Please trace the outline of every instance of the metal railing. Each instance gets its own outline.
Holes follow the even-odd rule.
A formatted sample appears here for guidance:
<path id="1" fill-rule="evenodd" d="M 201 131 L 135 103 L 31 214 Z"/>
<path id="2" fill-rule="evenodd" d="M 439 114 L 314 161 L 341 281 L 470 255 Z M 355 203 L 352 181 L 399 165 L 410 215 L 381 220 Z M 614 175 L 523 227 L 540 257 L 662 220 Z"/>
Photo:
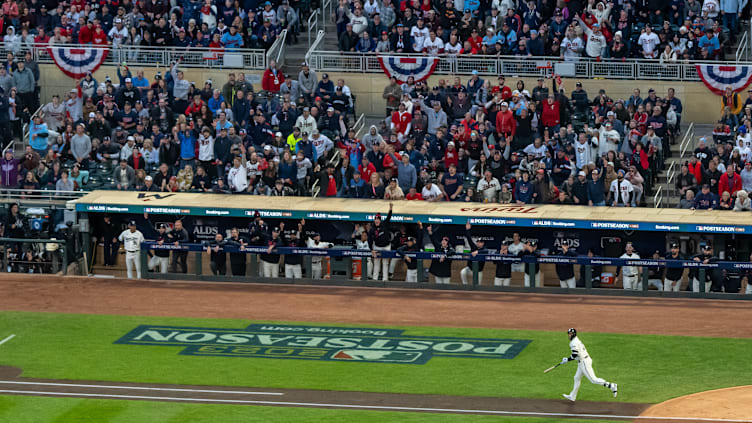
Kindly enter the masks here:
<path id="1" fill-rule="evenodd" d="M 666 177 L 667 195 L 672 196 L 675 194 L 674 179 L 676 175 L 677 163 L 676 161 L 672 161 L 666 173 Z"/>
<path id="2" fill-rule="evenodd" d="M 749 57 L 749 32 L 744 31 L 738 43 L 737 48 L 735 55 L 736 61 L 739 62 L 743 59 L 748 61 Z"/>
<path id="3" fill-rule="evenodd" d="M 661 208 L 662 201 L 663 199 L 663 193 L 662 195 L 663 187 L 659 186 L 654 196 L 653 195 L 653 200 L 654 208 Z"/>
<path id="4" fill-rule="evenodd" d="M 199 47 L 168 47 L 122 46 L 118 48 L 102 47 L 95 47 L 90 45 L 66 44 L 58 47 L 86 49 L 108 49 L 109 53 L 102 64 L 109 65 L 116 65 L 125 62 L 130 65 L 143 66 L 153 66 L 161 64 L 168 64 L 182 58 L 181 66 L 190 68 L 195 67 L 239 68 L 261 70 L 266 68 L 266 57 L 263 49 L 238 49 L 223 52 L 220 58 L 216 59 L 218 53 L 209 48 Z M 31 51 L 34 60 L 40 63 L 53 63 L 46 48 L 33 48 L 29 46 L 23 46 L 19 49 L 6 47 L 5 43 L 0 43 L 0 49 L 5 52 L 10 51 L 17 51 L 21 54 Z M 229 63 L 231 57 L 243 60 L 232 61 L 237 63 Z"/>
<path id="5" fill-rule="evenodd" d="M 15 267 L 14 271 L 23 271 L 28 274 L 30 269 L 35 273 L 54 273 L 62 272 L 63 276 L 67 274 L 68 262 L 68 250 L 66 240 L 48 239 L 1 238 L 0 241 L 3 268 L 1 272 L 8 272 Z M 33 255 L 34 261 L 25 260 L 23 256 L 10 260 L 6 246 L 19 245 L 29 245 Z M 49 248 L 52 243 L 55 247 Z M 21 250 L 19 254 L 24 253 Z"/>
<path id="6" fill-rule="evenodd" d="M 287 30 L 285 29 L 278 35 L 276 39 L 272 45 L 266 53 L 266 61 L 267 67 L 271 60 L 275 60 L 275 61 L 280 69 L 284 64 L 286 44 Z"/>
<path id="7" fill-rule="evenodd" d="M 319 32 L 319 19 L 320 11 L 316 10 L 309 16 L 307 24 L 307 34 L 308 48 L 310 49 L 312 44 L 316 37 Z M 313 41 L 311 36 L 312 32 L 314 35 L 314 39 Z"/>
<path id="8" fill-rule="evenodd" d="M 679 162 L 681 163 L 684 159 L 687 150 L 689 146 L 690 142 L 692 142 L 694 138 L 694 122 L 691 122 L 689 127 L 688 127 L 684 137 L 680 144 L 680 153 Z"/>
<path id="9" fill-rule="evenodd" d="M 321 9 L 322 17 L 321 16 L 323 26 L 326 26 L 327 22 L 327 19 L 331 19 L 333 11 L 332 10 L 332 0 L 323 0 L 322 3 Z"/>
<path id="10" fill-rule="evenodd" d="M 326 34 L 324 30 L 318 30 L 317 34 L 315 39 L 309 47 L 309 50 L 306 52 L 305 59 L 311 69 L 315 71 L 316 69 L 310 59 L 316 50 L 319 46 L 324 40 Z"/>
<path id="11" fill-rule="evenodd" d="M 362 132 L 365 127 L 365 114 L 361 114 L 353 125 L 352 128 L 354 130 L 356 134 L 356 138 L 360 138 Z"/>
<path id="12" fill-rule="evenodd" d="M 0 201 L 13 201 L 48 202 L 66 202 L 70 200 L 74 200 L 85 196 L 89 192 L 81 191 L 69 191 L 43 190 L 3 189 L 0 195 Z"/>
<path id="13" fill-rule="evenodd" d="M 581 58 L 577 61 L 568 62 L 549 57 L 488 56 L 473 55 L 453 56 L 441 55 L 434 73 L 438 74 L 467 75 L 476 70 L 483 75 L 505 75 L 515 77 L 536 77 L 541 75 L 541 70 L 538 66 L 539 61 L 551 61 L 555 72 L 563 76 L 596 79 L 640 79 L 700 81 L 695 65 L 702 62 L 660 63 L 656 60 L 632 59 L 625 61 L 607 60 L 599 61 L 588 58 Z M 369 73 L 383 73 L 377 53 L 359 53 L 319 50 L 315 49 L 310 56 L 311 67 L 319 71 Z M 389 56 L 415 57 L 415 55 L 390 53 Z M 713 64 L 721 64 L 738 65 L 734 62 L 713 62 Z"/>

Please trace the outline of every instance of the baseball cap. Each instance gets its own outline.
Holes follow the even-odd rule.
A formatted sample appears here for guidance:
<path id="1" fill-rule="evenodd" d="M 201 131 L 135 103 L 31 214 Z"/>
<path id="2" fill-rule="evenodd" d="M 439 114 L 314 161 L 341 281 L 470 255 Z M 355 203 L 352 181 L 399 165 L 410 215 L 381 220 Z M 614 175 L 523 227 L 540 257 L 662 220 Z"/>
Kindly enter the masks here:
<path id="1" fill-rule="evenodd" d="M 273 230 L 273 232 L 280 232 L 280 228 L 278 227 L 274 227 Z"/>
<path id="2" fill-rule="evenodd" d="M 500 107 L 508 107 L 508 103 L 506 102 L 502 102 L 500 105 Z"/>
<path id="3" fill-rule="evenodd" d="M 702 247 L 703 249 L 704 250 L 711 250 L 713 248 L 711 244 L 706 244 Z"/>
<path id="4" fill-rule="evenodd" d="M 326 73 L 323 73 L 322 78 L 327 78 L 330 76 Z"/>
<path id="5" fill-rule="evenodd" d="M 271 150 L 273 148 L 269 145 L 265 145 L 267 146 L 264 146 L 264 150 L 267 151 L 267 150 Z"/>
<path id="6" fill-rule="evenodd" d="M 670 248 L 679 248 L 679 244 L 677 242 L 673 242 L 670 244 Z"/>
<path id="7" fill-rule="evenodd" d="M 576 85 L 578 87 L 582 87 L 582 83 L 581 82 L 577 82 Z"/>
<path id="8" fill-rule="evenodd" d="M 586 173 L 583 171 L 581 171 L 577 174 L 580 176 L 586 176 Z"/>
<path id="9" fill-rule="evenodd" d="M 501 245 L 506 246 L 508 246 L 510 243 L 510 241 L 505 239 L 506 240 L 502 240 Z"/>
<path id="10" fill-rule="evenodd" d="M 280 137 L 282 136 L 282 133 L 281 132 L 277 132 L 276 131 L 275 136 Z"/>
<path id="11" fill-rule="evenodd" d="M 132 136 L 128 136 L 127 139 L 127 141 L 135 141 L 135 138 Z"/>
<path id="12" fill-rule="evenodd" d="M 474 75 L 478 75 L 478 71 L 476 70 L 472 70 L 471 74 Z"/>
<path id="13" fill-rule="evenodd" d="M 94 112 L 90 112 L 89 115 L 90 118 L 96 117 L 96 114 Z"/>
<path id="14" fill-rule="evenodd" d="M 167 227 L 164 223 L 160 223 L 158 226 L 158 228 L 162 229 L 166 229 Z"/>
<path id="15" fill-rule="evenodd" d="M 622 169 L 621 168 L 618 172 L 618 176 L 623 177 L 625 174 L 624 170 Z"/>
<path id="16" fill-rule="evenodd" d="M 332 111 L 332 112 L 336 110 L 332 107 L 328 107 L 327 110 L 327 112 Z"/>
<path id="17" fill-rule="evenodd" d="M 136 221 L 134 220 L 130 220 L 128 224 L 128 226 L 136 226 Z"/>
<path id="18" fill-rule="evenodd" d="M 569 245 L 569 241 L 565 239 L 561 241 L 561 245 L 563 246 L 567 246 Z"/>

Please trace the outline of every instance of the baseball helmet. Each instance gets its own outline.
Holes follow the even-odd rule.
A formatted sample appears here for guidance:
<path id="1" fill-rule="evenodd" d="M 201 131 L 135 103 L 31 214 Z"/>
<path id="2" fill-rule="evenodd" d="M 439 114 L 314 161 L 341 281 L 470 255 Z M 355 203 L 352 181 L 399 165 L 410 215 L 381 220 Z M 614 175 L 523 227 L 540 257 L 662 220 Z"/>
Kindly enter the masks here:
<path id="1" fill-rule="evenodd" d="M 573 337 L 577 335 L 577 332 L 575 328 L 571 328 L 567 330 L 568 335 L 569 335 Z"/>

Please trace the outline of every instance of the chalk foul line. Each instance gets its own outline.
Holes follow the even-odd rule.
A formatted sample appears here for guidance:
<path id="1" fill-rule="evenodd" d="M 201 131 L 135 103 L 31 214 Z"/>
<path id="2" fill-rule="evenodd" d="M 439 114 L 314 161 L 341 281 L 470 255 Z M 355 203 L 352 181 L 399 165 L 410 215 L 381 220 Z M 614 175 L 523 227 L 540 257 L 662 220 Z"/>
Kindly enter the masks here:
<path id="1" fill-rule="evenodd" d="M 599 418 L 608 419 L 643 419 L 673 421 L 696 421 L 734 423 L 752 423 L 752 420 L 700 418 L 690 417 L 663 417 L 635 416 L 600 414 L 539 412 L 463 409 L 374 405 L 363 405 L 324 403 L 252 400 L 234 399 L 217 399 L 159 396 L 85 393 L 69 392 L 14 390 L 4 389 L 0 393 L 51 396 L 59 396 L 92 398 L 165 401 L 234 404 L 311 407 L 318 408 L 361 409 L 389 411 L 427 412 L 500 415 L 521 416 Z M 132 389 L 133 387 L 120 386 L 119 389 Z M 70 385 L 84 387 L 83 385 L 65 384 L 64 386 Z M 102 385 L 89 385 L 95 387 L 106 387 Z M 237 394 L 239 391 L 230 391 Z"/>
<path id="2" fill-rule="evenodd" d="M 12 334 L 10 335 L 1 341 L 0 340 L 0 345 L 1 345 L 9 341 L 15 337 L 16 335 L 14 334 Z"/>
<path id="3" fill-rule="evenodd" d="M 110 389 L 133 390 L 156 391 L 181 392 L 204 393 L 234 394 L 249 395 L 258 395 L 281 396 L 285 395 L 284 393 L 272 392 L 241 391 L 227 390 L 215 390 L 199 389 L 177 388 L 142 387 L 119 385 L 101 385 L 85 384 L 63 383 L 39 382 L 9 381 L 0 380 L 0 385 L 8 384 L 17 385 L 47 386 L 62 387 L 100 388 Z"/>

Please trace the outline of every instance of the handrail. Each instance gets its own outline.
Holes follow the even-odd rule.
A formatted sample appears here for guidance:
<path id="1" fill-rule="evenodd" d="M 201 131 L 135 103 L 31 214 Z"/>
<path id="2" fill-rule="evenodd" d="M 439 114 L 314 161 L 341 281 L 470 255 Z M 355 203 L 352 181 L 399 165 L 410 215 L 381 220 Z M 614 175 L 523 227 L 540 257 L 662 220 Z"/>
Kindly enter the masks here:
<path id="1" fill-rule="evenodd" d="M 672 161 L 666 173 L 667 189 L 669 195 L 673 197 L 674 191 L 673 187 L 674 185 L 673 180 L 675 176 L 676 170 L 676 161 Z"/>
<path id="2" fill-rule="evenodd" d="M 325 27 L 327 23 L 327 19 L 331 16 L 332 4 L 332 0 L 323 0 L 322 3 L 321 7 L 322 17 L 322 25 Z"/>
<path id="3" fill-rule="evenodd" d="M 324 40 L 326 34 L 324 30 L 319 30 L 315 39 L 311 45 L 309 46 L 309 50 L 306 52 L 305 59 L 306 62 L 312 70 L 316 70 L 313 63 L 311 63 L 311 58 L 315 51 L 318 47 Z"/>
<path id="4" fill-rule="evenodd" d="M 282 67 L 284 64 L 284 52 L 286 44 L 287 28 L 279 34 L 274 42 L 271 46 L 266 53 L 266 61 L 267 67 L 271 60 L 275 60 L 278 67 Z"/>
<path id="5" fill-rule="evenodd" d="M 7 145 L 6 145 L 2 151 L 2 157 L 4 157 L 5 153 L 8 149 L 12 147 L 12 146 L 15 142 L 15 140 L 11 139 Z"/>
<path id="6" fill-rule="evenodd" d="M 743 57 L 747 58 L 748 52 L 749 35 L 747 31 L 744 31 L 738 43 L 737 48 L 735 55 L 736 61 L 740 62 L 741 58 Z"/>
<path id="7" fill-rule="evenodd" d="M 662 186 L 659 186 L 653 198 L 654 204 L 654 208 L 660 208 L 662 203 Z"/>
<path id="8" fill-rule="evenodd" d="M 354 124 L 353 124 L 352 128 L 356 133 L 356 138 L 360 138 L 360 135 L 363 130 L 365 126 L 365 114 L 361 114 Z"/>
<path id="9" fill-rule="evenodd" d="M 308 43 L 308 47 L 310 50 L 312 41 L 311 37 L 311 33 L 318 34 L 319 30 L 319 22 L 318 24 L 320 11 L 319 10 L 315 10 L 308 19 L 307 28 Z"/>
<path id="10" fill-rule="evenodd" d="M 690 141 L 693 140 L 694 134 L 694 122 L 691 122 L 689 126 L 681 143 L 680 144 L 680 156 L 679 158 L 681 162 L 683 160 Z"/>

